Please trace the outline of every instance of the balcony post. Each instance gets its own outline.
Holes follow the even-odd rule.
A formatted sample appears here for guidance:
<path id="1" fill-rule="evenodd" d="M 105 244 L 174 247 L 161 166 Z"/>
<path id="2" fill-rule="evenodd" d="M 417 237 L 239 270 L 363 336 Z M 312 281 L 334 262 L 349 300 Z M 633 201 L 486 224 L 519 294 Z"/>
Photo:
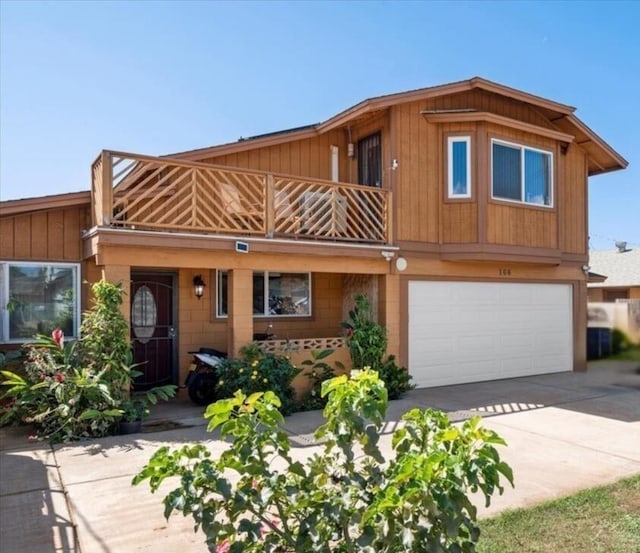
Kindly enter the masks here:
<path id="1" fill-rule="evenodd" d="M 273 238 L 275 225 L 275 201 L 274 182 L 274 178 L 272 174 L 266 175 L 265 190 L 266 220 L 266 234 L 268 238 Z"/>
<path id="2" fill-rule="evenodd" d="M 113 162 L 111 153 L 103 150 L 101 154 L 102 178 L 101 189 L 97 191 L 100 195 L 100 201 L 101 209 L 97 223 L 98 226 L 110 226 L 113 209 Z"/>

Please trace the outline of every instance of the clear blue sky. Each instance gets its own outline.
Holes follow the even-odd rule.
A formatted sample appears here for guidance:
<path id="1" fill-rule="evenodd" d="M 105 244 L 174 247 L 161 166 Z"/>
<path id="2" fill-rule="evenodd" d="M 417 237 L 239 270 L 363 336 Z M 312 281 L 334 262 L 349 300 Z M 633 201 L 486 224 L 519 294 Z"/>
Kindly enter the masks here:
<path id="1" fill-rule="evenodd" d="M 5 200 L 89 189 L 89 166 L 102 148 L 157 155 L 208 146 L 262 133 L 319 122 L 368 97 L 479 76 L 579 108 L 577 115 L 630 162 L 629 169 L 596 177 L 590 180 L 590 232 L 592 249 L 612 249 L 614 239 L 640 245 L 640 2 L 519 1 L 481 2 L 186 2 L 37 2 L 0 0 L 0 140 L 0 200 Z"/>

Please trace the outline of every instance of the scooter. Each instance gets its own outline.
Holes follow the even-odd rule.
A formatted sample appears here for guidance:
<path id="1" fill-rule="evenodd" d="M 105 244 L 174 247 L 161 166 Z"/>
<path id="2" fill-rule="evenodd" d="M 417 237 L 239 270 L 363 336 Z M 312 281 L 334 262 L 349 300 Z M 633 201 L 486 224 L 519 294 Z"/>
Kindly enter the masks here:
<path id="1" fill-rule="evenodd" d="M 227 354 L 212 348 L 201 347 L 197 352 L 189 352 L 193 356 L 184 385 L 187 389 L 190 399 L 195 403 L 199 405 L 207 405 L 213 402 L 216 398 L 216 386 L 218 379 L 215 368 L 223 359 L 227 358 Z"/>

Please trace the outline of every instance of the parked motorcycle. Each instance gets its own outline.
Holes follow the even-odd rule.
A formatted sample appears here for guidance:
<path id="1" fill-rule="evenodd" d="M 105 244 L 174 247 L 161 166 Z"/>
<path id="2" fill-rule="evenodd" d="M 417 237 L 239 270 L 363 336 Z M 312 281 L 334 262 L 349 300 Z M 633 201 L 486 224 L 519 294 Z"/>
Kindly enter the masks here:
<path id="1" fill-rule="evenodd" d="M 218 379 L 215 368 L 223 359 L 227 358 L 227 353 L 211 348 L 201 347 L 197 352 L 190 352 L 193 356 L 184 385 L 187 388 L 190 399 L 195 403 L 199 405 L 207 405 L 216 400 L 216 386 Z"/>

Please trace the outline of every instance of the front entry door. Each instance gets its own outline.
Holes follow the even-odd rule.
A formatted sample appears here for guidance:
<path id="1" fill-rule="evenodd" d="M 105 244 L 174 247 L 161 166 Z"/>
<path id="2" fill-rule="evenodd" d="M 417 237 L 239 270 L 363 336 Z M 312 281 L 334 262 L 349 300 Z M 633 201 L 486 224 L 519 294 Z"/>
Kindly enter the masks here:
<path id="1" fill-rule="evenodd" d="M 131 337 L 133 348 L 134 362 L 143 374 L 136 379 L 135 390 L 144 390 L 156 386 L 167 384 L 176 384 L 176 344 L 174 294 L 174 275 L 157 273 L 132 273 L 131 297 Z"/>

